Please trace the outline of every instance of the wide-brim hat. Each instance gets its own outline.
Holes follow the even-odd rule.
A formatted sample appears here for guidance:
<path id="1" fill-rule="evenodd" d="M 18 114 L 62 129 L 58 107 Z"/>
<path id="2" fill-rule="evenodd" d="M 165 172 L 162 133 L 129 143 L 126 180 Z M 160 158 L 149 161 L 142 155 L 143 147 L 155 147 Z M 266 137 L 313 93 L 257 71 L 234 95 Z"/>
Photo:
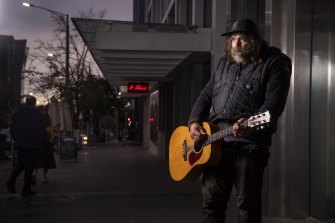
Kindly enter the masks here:
<path id="1" fill-rule="evenodd" d="M 252 20 L 248 19 L 242 19 L 234 22 L 231 28 L 231 30 L 220 35 L 223 36 L 229 36 L 236 33 L 252 33 L 258 35 L 259 35 L 259 31 L 257 26 Z"/>

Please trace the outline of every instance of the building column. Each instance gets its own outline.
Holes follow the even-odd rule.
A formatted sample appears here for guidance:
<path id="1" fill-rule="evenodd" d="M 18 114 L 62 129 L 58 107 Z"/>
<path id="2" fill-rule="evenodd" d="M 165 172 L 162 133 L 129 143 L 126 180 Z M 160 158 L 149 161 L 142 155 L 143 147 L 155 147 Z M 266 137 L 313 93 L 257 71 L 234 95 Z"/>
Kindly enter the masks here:
<path id="1" fill-rule="evenodd" d="M 193 1 L 192 8 L 192 25 L 198 26 L 200 27 L 204 27 L 204 0 L 191 0 Z"/>
<path id="2" fill-rule="evenodd" d="M 227 9 L 227 5 L 226 0 L 212 0 L 212 51 L 211 66 L 212 68 L 216 68 L 218 62 L 220 57 L 222 57 L 224 50 L 223 51 L 225 37 L 219 36 L 226 31 L 227 18 L 228 18 L 226 13 Z"/>
<path id="3" fill-rule="evenodd" d="M 147 96 L 143 96 L 143 147 L 145 148 L 149 148 L 150 132 L 150 121 L 149 123 L 150 115 L 150 99 L 148 94 Z"/>

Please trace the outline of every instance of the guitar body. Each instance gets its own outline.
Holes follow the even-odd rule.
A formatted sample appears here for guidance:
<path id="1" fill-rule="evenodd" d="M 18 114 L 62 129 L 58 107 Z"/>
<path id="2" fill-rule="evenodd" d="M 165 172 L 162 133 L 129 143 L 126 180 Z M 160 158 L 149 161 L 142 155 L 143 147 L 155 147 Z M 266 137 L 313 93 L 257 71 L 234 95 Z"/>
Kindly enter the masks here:
<path id="1" fill-rule="evenodd" d="M 222 144 L 218 141 L 202 147 L 195 145 L 193 140 L 191 139 L 188 127 L 186 126 L 179 126 L 173 133 L 170 139 L 169 150 L 169 162 L 170 174 L 172 178 L 176 181 L 187 180 L 196 180 L 207 167 L 217 164 L 220 161 L 222 153 Z M 210 123 L 204 122 L 203 127 L 208 135 L 218 131 L 218 128 L 214 125 Z"/>

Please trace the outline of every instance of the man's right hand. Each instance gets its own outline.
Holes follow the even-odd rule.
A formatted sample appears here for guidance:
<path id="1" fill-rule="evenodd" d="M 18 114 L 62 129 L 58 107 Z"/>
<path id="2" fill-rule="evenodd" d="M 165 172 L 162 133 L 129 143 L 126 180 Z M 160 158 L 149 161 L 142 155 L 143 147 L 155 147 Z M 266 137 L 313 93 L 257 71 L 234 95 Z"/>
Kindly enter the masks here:
<path id="1" fill-rule="evenodd" d="M 199 123 L 195 122 L 193 122 L 189 127 L 190 135 L 194 142 L 198 142 L 201 139 L 202 135 L 207 135 L 204 129 Z"/>

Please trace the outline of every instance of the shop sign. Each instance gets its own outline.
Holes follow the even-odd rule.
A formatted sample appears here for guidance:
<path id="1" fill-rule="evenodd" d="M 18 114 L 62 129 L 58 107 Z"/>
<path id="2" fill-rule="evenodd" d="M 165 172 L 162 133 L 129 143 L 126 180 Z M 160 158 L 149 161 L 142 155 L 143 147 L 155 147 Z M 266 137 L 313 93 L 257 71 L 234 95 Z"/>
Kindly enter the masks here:
<path id="1" fill-rule="evenodd" d="M 128 93 L 145 93 L 149 91 L 149 84 L 147 83 L 140 83 L 130 82 L 132 83 L 128 83 Z"/>

